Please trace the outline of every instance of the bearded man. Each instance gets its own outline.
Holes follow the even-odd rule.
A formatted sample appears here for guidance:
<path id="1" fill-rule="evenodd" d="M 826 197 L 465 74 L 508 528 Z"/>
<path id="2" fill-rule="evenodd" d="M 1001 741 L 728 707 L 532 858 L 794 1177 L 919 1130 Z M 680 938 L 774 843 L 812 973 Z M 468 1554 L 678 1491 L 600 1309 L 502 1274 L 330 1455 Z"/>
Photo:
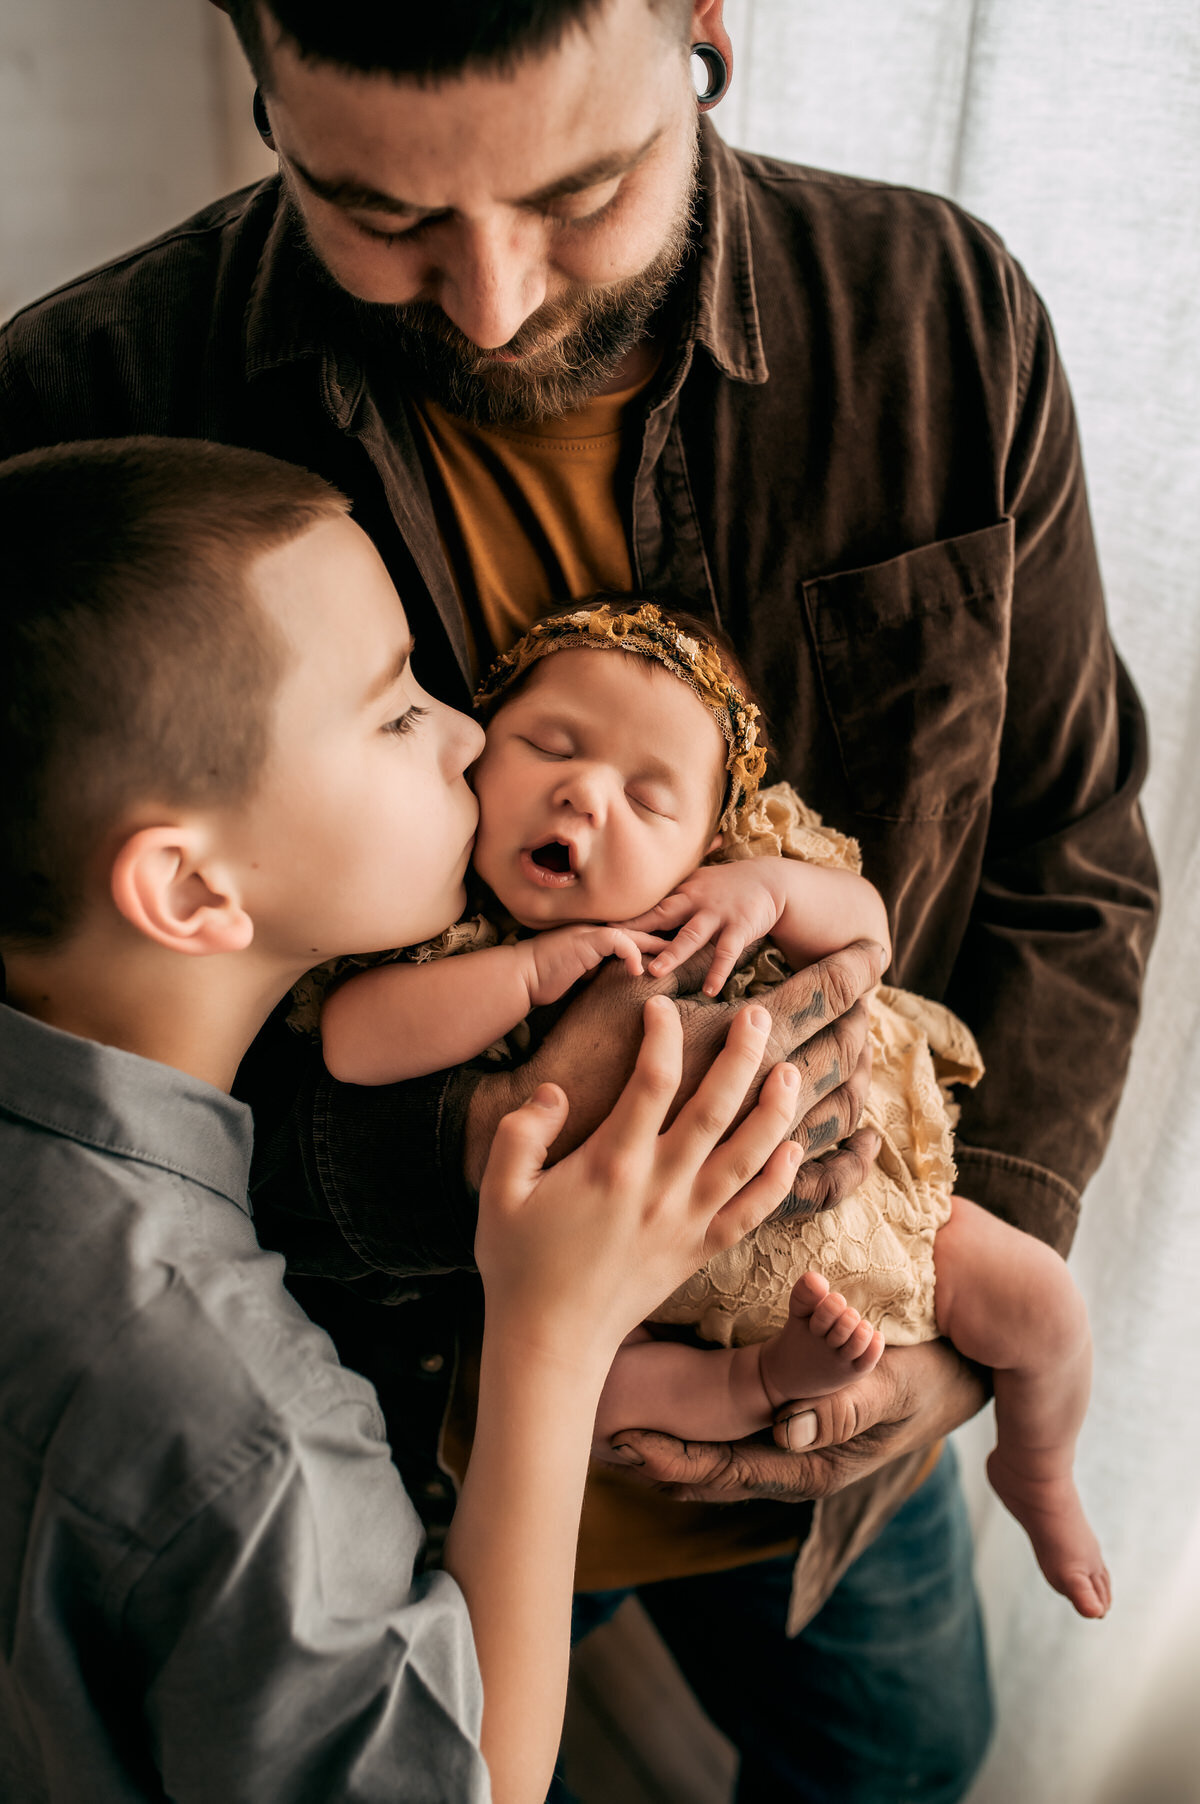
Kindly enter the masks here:
<path id="1" fill-rule="evenodd" d="M 733 68 L 720 0 L 454 0 L 380 8 L 363 0 L 228 0 L 259 85 L 255 118 L 279 157 L 279 176 L 220 201 L 173 232 L 24 310 L 0 340 L 0 455 L 56 439 L 158 432 L 251 445 L 312 467 L 350 494 L 414 621 L 422 681 L 464 706 L 478 671 L 539 615 L 598 588 L 678 593 L 729 630 L 767 711 L 779 770 L 830 822 L 857 837 L 892 916 L 894 982 L 950 1003 L 978 1034 L 989 1076 L 963 1106 L 957 1157 L 962 1192 L 1065 1251 L 1122 1085 L 1155 909 L 1155 876 L 1136 801 L 1146 759 L 1142 713 L 1107 633 L 1071 403 L 1043 306 L 996 236 L 942 199 L 732 152 L 699 116 L 689 53 L 698 48 L 712 105 Z M 634 1585 L 710 1711 L 741 1749 L 738 1800 L 950 1801 L 969 1785 L 989 1733 L 987 1684 L 962 1503 L 941 1437 L 983 1402 L 984 1384 L 944 1343 L 890 1350 L 839 1418 L 793 1410 L 772 1445 L 684 1446 L 645 1432 L 621 1437 L 628 1473 L 596 1480 L 578 1562 L 581 1629 L 597 1622 Z M 266 1147 L 255 1211 L 261 1238 L 286 1250 L 297 1294 L 380 1389 L 400 1469 L 433 1518 L 451 1496 L 437 1441 L 456 1350 L 468 1391 L 473 1191 L 498 1117 L 546 1077 L 567 1089 L 575 1138 L 601 1116 L 630 1064 L 641 998 L 622 976 L 576 998 L 526 1066 L 367 1091 L 338 1087 L 282 1031 L 260 1042 L 242 1077 Z M 878 974 L 860 948 L 776 992 L 773 1057 L 794 1050 L 803 1078 L 800 1132 L 811 1150 L 795 1206 L 832 1206 L 860 1179 L 871 1138 L 853 1132 L 865 1084 L 861 995 Z M 684 1002 L 694 1072 L 725 1024 Z M 399 1220 L 391 1202 L 399 1169 L 428 1206 Z"/>

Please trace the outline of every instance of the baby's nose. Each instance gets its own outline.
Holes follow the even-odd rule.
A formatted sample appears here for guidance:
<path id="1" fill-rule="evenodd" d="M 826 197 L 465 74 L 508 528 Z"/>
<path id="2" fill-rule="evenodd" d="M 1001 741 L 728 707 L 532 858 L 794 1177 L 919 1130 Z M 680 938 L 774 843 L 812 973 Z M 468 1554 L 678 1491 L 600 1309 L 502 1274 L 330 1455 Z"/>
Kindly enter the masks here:
<path id="1" fill-rule="evenodd" d="M 558 798 L 561 804 L 595 822 L 603 818 L 607 806 L 606 787 L 599 773 L 581 769 L 567 775 L 559 787 Z"/>

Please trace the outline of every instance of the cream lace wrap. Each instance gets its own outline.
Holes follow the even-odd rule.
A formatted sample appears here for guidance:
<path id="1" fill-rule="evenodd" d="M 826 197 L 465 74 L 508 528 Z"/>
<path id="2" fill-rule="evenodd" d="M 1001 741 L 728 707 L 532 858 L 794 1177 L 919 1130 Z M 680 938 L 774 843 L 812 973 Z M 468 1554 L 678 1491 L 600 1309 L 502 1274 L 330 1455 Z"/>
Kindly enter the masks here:
<path id="1" fill-rule="evenodd" d="M 783 1325 L 793 1282 L 807 1269 L 816 1269 L 885 1335 L 888 1344 L 910 1344 L 935 1337 L 933 1238 L 948 1218 L 954 1181 L 951 1084 L 974 1085 L 983 1073 L 979 1051 L 968 1029 L 942 1005 L 881 985 L 870 1002 L 870 1033 L 875 1061 L 862 1123 L 878 1128 L 883 1141 L 878 1161 L 861 1187 L 831 1211 L 798 1221 L 765 1225 L 731 1250 L 714 1258 L 653 1312 L 652 1321 L 693 1325 L 704 1339 L 726 1345 L 762 1341 Z M 825 826 L 786 783 L 760 791 L 753 805 L 737 814 L 713 863 L 772 854 L 859 872 L 861 861 L 857 842 Z M 500 941 L 501 931 L 478 914 L 453 925 L 435 940 L 407 951 L 339 959 L 309 974 L 295 989 L 291 1023 L 303 1031 L 316 1032 L 321 1001 L 332 980 L 395 957 L 422 961 L 481 950 Z M 789 975 L 781 952 L 769 945 L 728 980 L 721 1001 L 759 993 Z M 524 1021 L 486 1051 L 485 1057 L 507 1060 L 527 1052 L 530 1034 Z"/>
<path id="2" fill-rule="evenodd" d="M 954 1184 L 952 1083 L 976 1084 L 983 1072 L 979 1051 L 970 1032 L 946 1007 L 881 984 L 870 1002 L 870 1036 L 875 1061 L 862 1123 L 877 1128 L 883 1140 L 878 1161 L 861 1187 L 832 1211 L 796 1221 L 765 1225 L 727 1252 L 716 1256 L 652 1314 L 653 1321 L 693 1325 L 704 1339 L 729 1346 L 763 1340 L 783 1325 L 793 1282 L 807 1269 L 817 1270 L 882 1332 L 888 1344 L 911 1344 L 935 1337 L 933 1239 L 949 1215 Z M 857 843 L 826 827 L 785 783 L 763 790 L 716 861 L 775 854 L 857 871 L 861 865 Z M 723 998 L 756 993 L 788 974 L 779 951 L 768 947 L 727 985 Z"/>

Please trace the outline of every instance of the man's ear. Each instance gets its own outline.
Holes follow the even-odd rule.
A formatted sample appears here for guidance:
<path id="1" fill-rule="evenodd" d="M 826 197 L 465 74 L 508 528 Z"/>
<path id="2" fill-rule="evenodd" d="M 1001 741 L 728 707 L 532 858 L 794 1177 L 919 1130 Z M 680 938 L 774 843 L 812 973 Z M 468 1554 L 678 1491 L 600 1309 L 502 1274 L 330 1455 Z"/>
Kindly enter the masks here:
<path id="1" fill-rule="evenodd" d="M 141 934 L 174 952 L 197 956 L 246 950 L 253 938 L 253 922 L 239 901 L 231 875 L 205 856 L 197 829 L 176 825 L 140 829 L 127 839 L 116 854 L 111 872 L 111 893 L 117 909 Z"/>
<path id="2" fill-rule="evenodd" d="M 733 63 L 733 46 L 723 18 L 725 0 L 694 0 L 690 40 L 694 43 L 708 43 L 713 45 L 725 60 L 728 75 L 732 77 Z"/>

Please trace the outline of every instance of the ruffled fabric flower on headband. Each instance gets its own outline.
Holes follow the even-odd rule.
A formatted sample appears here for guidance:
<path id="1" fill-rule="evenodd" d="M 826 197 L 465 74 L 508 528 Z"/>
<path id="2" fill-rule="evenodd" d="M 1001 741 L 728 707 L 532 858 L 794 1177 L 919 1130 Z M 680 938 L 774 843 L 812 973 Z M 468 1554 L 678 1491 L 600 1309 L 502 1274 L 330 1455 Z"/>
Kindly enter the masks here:
<path id="1" fill-rule="evenodd" d="M 487 710 L 534 662 L 562 649 L 621 650 L 656 660 L 691 688 L 715 719 L 729 748 L 725 766 L 728 784 L 721 826 L 727 829 L 753 800 L 766 767 L 766 751 L 759 742 L 758 711 L 732 680 L 716 649 L 683 631 L 652 603 L 643 603 L 630 612 L 606 603 L 597 607 L 554 616 L 538 621 L 506 652 L 496 659 L 480 684 L 474 699 L 476 708 Z"/>

